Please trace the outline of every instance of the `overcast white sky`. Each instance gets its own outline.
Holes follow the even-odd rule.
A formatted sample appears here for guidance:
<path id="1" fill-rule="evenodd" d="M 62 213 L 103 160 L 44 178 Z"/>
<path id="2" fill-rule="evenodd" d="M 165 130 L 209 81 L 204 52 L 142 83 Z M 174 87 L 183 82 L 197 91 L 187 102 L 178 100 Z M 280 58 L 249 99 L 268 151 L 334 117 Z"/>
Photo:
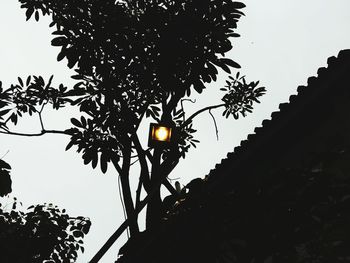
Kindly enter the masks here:
<path id="1" fill-rule="evenodd" d="M 248 80 L 260 80 L 262 85 L 267 88 L 267 95 L 262 99 L 262 103 L 254 108 L 254 113 L 244 119 L 238 121 L 222 119 L 221 112 L 216 112 L 219 131 L 219 141 L 216 141 L 214 126 L 210 116 L 205 114 L 195 122 L 201 143 L 197 149 L 192 149 L 187 159 L 182 161 L 170 178 L 180 178 L 180 183 L 185 184 L 195 177 L 203 177 L 243 139 L 275 111 L 279 103 L 288 101 L 288 97 L 296 92 L 297 85 L 305 85 L 308 77 L 315 75 L 319 67 L 326 66 L 327 58 L 338 53 L 342 49 L 350 48 L 350 0 L 269 0 L 261 1 L 246 0 L 245 14 L 237 28 L 242 37 L 235 39 L 234 48 L 228 55 L 242 66 L 241 72 L 246 75 Z M 116 172 L 111 169 L 104 175 L 98 170 L 92 170 L 91 166 L 84 166 L 81 158 L 74 150 L 64 151 L 69 138 L 59 135 L 48 135 L 38 138 L 16 137 L 0 135 L 0 157 L 9 150 L 5 158 L 12 166 L 13 196 L 24 202 L 24 207 L 34 204 L 51 202 L 67 210 L 71 216 L 85 215 L 92 219 L 92 227 L 85 241 L 86 252 L 78 258 L 79 263 L 87 263 L 107 239 L 124 220 L 119 198 Z M 64 83 L 71 86 L 74 82 L 69 77 L 74 74 L 66 66 L 66 61 L 56 62 L 58 49 L 50 46 L 51 37 L 47 19 L 37 23 L 33 21 L 26 22 L 24 12 L 15 0 L 1 0 L 0 7 L 0 79 L 5 87 L 16 82 L 18 76 L 25 77 L 33 74 L 46 76 L 55 75 L 54 83 Z M 217 83 L 210 86 L 198 100 L 196 105 L 184 105 L 189 113 L 197 108 L 219 102 L 221 94 L 218 90 L 224 85 L 225 75 L 223 74 Z M 75 111 L 67 110 L 57 114 L 49 112 L 44 116 L 44 121 L 48 129 L 64 129 L 70 126 L 69 119 Z M 15 128 L 23 131 L 39 131 L 39 124 L 37 119 L 24 119 L 21 125 Z M 125 238 L 117 242 L 101 261 L 103 263 L 113 262 L 119 247 L 125 242 Z M 7 203 L 7 199 L 0 199 L 1 203 Z M 136 182 L 137 174 L 131 179 Z"/>

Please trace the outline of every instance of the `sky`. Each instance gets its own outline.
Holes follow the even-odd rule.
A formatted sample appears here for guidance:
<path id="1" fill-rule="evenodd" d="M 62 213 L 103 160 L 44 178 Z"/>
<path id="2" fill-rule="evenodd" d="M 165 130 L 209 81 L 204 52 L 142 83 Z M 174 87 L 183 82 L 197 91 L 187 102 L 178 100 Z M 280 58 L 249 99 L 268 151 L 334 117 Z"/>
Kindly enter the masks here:
<path id="1" fill-rule="evenodd" d="M 184 185 L 194 178 L 203 177 L 243 140 L 259 126 L 264 119 L 269 119 L 272 112 L 277 110 L 280 103 L 287 102 L 290 95 L 295 94 L 298 85 L 306 85 L 308 77 L 317 75 L 317 69 L 326 66 L 327 57 L 337 55 L 340 50 L 350 48 L 350 36 L 349 32 L 350 20 L 350 0 L 268 0 L 262 1 L 246 0 L 245 16 L 239 22 L 237 32 L 242 36 L 233 40 L 234 49 L 226 55 L 241 65 L 241 72 L 250 81 L 260 80 L 260 85 L 265 86 L 268 92 L 254 108 L 254 112 L 245 118 L 238 120 L 222 118 L 220 110 L 214 111 L 219 131 L 219 140 L 216 139 L 214 124 L 209 114 L 203 113 L 193 124 L 198 129 L 197 137 L 201 142 L 196 149 L 192 149 L 185 160 L 182 160 L 170 176 Z M 70 137 L 62 135 L 47 135 L 36 138 L 0 135 L 0 157 L 6 154 L 4 160 L 12 165 L 13 192 L 9 198 L 0 199 L 1 204 L 9 203 L 15 195 L 23 204 L 24 209 L 32 204 L 52 203 L 66 209 L 70 216 L 85 216 L 91 218 L 92 224 L 90 232 L 85 239 L 85 253 L 80 255 L 77 263 L 87 263 L 109 237 L 124 220 L 123 212 L 119 196 L 117 174 L 111 167 L 105 175 L 99 169 L 94 170 L 89 166 L 84 166 L 80 155 L 73 150 L 64 151 Z M 0 5 L 0 79 L 5 87 L 17 82 L 17 76 L 25 78 L 29 75 L 42 75 L 46 80 L 53 74 L 55 84 L 63 83 L 70 87 L 75 82 L 69 77 L 74 74 L 66 65 L 67 61 L 56 62 L 59 49 L 50 45 L 52 29 L 48 27 L 50 19 L 43 19 L 39 22 L 31 21 L 26 22 L 24 12 L 17 1 L 1 0 Z M 208 86 L 201 96 L 195 96 L 196 104 L 185 103 L 184 107 L 187 115 L 202 107 L 219 103 L 222 95 L 218 89 L 225 85 L 226 74 L 222 73 L 217 82 Z M 69 108 L 58 112 L 48 111 L 43 117 L 46 128 L 63 130 L 70 127 L 70 118 L 78 115 L 77 110 Z M 26 132 L 40 131 L 39 121 L 34 118 L 23 118 L 14 130 Z M 101 260 L 102 263 L 114 262 L 118 250 L 126 239 L 125 233 Z M 134 188 L 137 182 L 137 172 L 130 176 Z"/>

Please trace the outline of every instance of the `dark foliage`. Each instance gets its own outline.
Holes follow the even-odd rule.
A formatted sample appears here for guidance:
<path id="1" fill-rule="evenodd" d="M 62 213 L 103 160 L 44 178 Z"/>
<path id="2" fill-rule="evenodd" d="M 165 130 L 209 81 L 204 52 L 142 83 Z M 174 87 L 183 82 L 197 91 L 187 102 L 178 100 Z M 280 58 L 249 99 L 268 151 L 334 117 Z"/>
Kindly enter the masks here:
<path id="1" fill-rule="evenodd" d="M 84 237 L 89 231 L 91 223 L 88 218 L 80 217 L 73 218 L 66 214 L 65 209 L 61 210 L 56 206 L 49 204 L 30 206 L 26 212 L 17 208 L 23 205 L 14 198 L 13 202 L 4 206 L 0 203 L 0 262 L 4 263 L 37 262 L 57 263 L 66 262 L 75 262 L 79 249 L 84 253 L 83 240 Z M 2 197 L 11 193 L 10 165 L 4 161 L 0 159 L 0 194 Z"/>
<path id="2" fill-rule="evenodd" d="M 0 159 L 0 197 L 3 197 L 10 193 L 11 193 L 12 189 L 11 187 L 12 185 L 12 181 L 10 176 L 10 172 L 11 166 L 6 162 Z"/>
<path id="3" fill-rule="evenodd" d="M 49 263 L 76 262 L 79 249 L 84 253 L 83 242 L 83 238 L 88 233 L 91 224 L 89 219 L 82 217 L 71 218 L 65 213 L 65 209 L 61 210 L 51 204 L 30 206 L 26 213 L 17 209 L 18 203 L 15 197 L 11 210 L 0 205 L 0 261 L 3 263 L 25 262 L 40 263 L 44 262 Z"/>
<path id="4" fill-rule="evenodd" d="M 138 232 L 136 208 L 140 202 L 141 187 L 149 194 L 166 176 L 163 171 L 171 171 L 178 162 L 180 157 L 184 157 L 189 148 L 199 142 L 194 137 L 193 118 L 202 112 L 222 107 L 227 118 L 230 114 L 236 119 L 252 111 L 252 105 L 265 91 L 264 87 L 258 88 L 258 82 L 247 83 L 244 77 L 230 78 L 221 103 L 201 109 L 186 119 L 182 103 L 184 98 L 194 92 L 202 93 L 207 84 L 217 80 L 219 69 L 231 74 L 231 68 L 238 69 L 240 64 L 224 56 L 233 47 L 229 38 L 239 36 L 235 31 L 239 19 L 243 14 L 241 10 L 244 4 L 230 0 L 129 0 L 122 1 L 98 0 L 83 0 L 79 1 L 65 0 L 19 0 L 21 7 L 25 9 L 27 19 L 34 17 L 36 21 L 43 15 L 49 15 L 52 19 L 50 27 L 54 28 L 52 45 L 60 48 L 57 60 L 67 59 L 68 66 L 77 72 L 72 78 L 78 81 L 72 88 L 67 89 L 61 84 L 57 89 L 51 86 L 51 77 L 46 85 L 42 77 L 28 77 L 26 83 L 19 77 L 19 83 L 5 90 L 0 89 L 0 133 L 17 134 L 10 131 L 9 122 L 16 124 L 19 117 L 24 113 L 38 114 L 42 130 L 37 136 L 47 133 L 62 133 L 70 135 L 71 139 L 66 149 L 76 146 L 78 152 L 82 153 L 85 165 L 91 163 L 93 169 L 99 165 L 104 174 L 107 170 L 109 162 L 113 164 L 120 176 L 124 203 L 132 236 Z M 144 149 L 139 139 L 138 130 L 140 123 L 146 118 L 150 118 L 157 122 L 175 127 L 178 135 L 172 147 L 161 149 Z M 46 130 L 42 121 L 41 114 L 46 104 L 52 104 L 54 109 L 58 109 L 66 104 L 78 106 L 82 114 L 79 118 L 71 118 L 73 128 L 62 131 Z M 136 156 L 140 166 L 140 179 L 135 202 L 132 198 L 129 181 L 130 166 L 135 163 L 131 158 Z M 147 218 L 155 218 L 155 224 L 146 221 L 147 227 L 156 225 L 159 220 L 160 191 L 157 189 L 148 204 Z"/>
<path id="5" fill-rule="evenodd" d="M 230 81 L 226 81 L 227 86 L 226 84 L 225 88 L 220 89 L 227 92 L 222 99 L 225 103 L 225 109 L 222 115 L 227 118 L 231 115 L 236 119 L 238 119 L 240 113 L 244 118 L 247 113 L 251 113 L 253 109 L 253 102 L 259 103 L 258 98 L 263 95 L 266 91 L 264 87 L 258 87 L 259 81 L 255 82 L 247 83 L 244 76 L 240 77 L 239 72 L 236 74 L 236 78 L 229 76 Z"/>
<path id="6" fill-rule="evenodd" d="M 237 21 L 243 14 L 240 10 L 245 6 L 240 2 L 207 0 L 203 1 L 186 0 L 178 1 L 126 1 L 122 2 L 108 1 L 61 1 L 39 0 L 20 0 L 29 20 L 34 15 L 35 19 L 39 20 L 39 10 L 44 15 L 51 15 L 53 21 L 50 26 L 55 27 L 52 45 L 62 47 L 57 60 L 67 58 L 69 67 L 75 67 L 77 74 L 71 77 L 79 81 L 70 91 L 62 85 L 55 89 L 51 85 L 52 77 L 46 85 L 42 77 L 28 77 L 26 83 L 19 77 L 19 83 L 4 91 L 0 90 L 0 117 L 6 116 L 6 120 L 0 123 L 0 128 L 6 130 L 9 119 L 15 124 L 22 113 L 39 113 L 48 102 L 56 109 L 68 102 L 79 107 L 84 114 L 80 120 L 72 119 L 72 124 L 76 127 L 65 131 L 72 136 L 67 149 L 74 145 L 78 145 L 78 152 L 82 151 L 85 165 L 91 162 L 94 169 L 100 159 L 102 172 L 106 171 L 108 162 L 118 163 L 125 143 L 128 139 L 127 134 L 134 134 L 144 116 L 151 117 L 158 122 L 163 121 L 175 121 L 182 127 L 183 140 L 179 145 L 184 156 L 189 147 L 194 144 L 190 121 L 183 125 L 183 108 L 176 109 L 178 101 L 193 89 L 201 93 L 207 83 L 217 79 L 218 67 L 229 73 L 230 67 L 239 68 L 237 63 L 223 56 L 233 47 L 228 37 L 239 37 L 234 31 L 237 26 Z M 244 115 L 247 110 L 251 111 L 251 104 L 264 92 L 252 93 L 250 97 L 239 97 L 237 88 L 245 89 L 253 83 L 236 86 L 236 93 L 230 89 L 223 99 L 226 106 L 225 115 L 233 114 L 236 119 L 238 110 Z"/>
<path id="7" fill-rule="evenodd" d="M 121 263 L 142 261 L 147 262 L 250 262 L 260 262 L 321 263 L 328 262 L 341 263 L 350 261 L 350 212 L 350 181 L 348 165 L 350 155 L 350 151 L 333 151 L 316 156 L 309 162 L 298 168 L 292 169 L 284 169 L 264 175 L 264 181 L 260 183 L 252 182 L 246 185 L 240 185 L 235 191 L 224 194 L 210 192 L 204 180 L 196 179 L 189 184 L 185 197 L 175 202 L 164 216 L 162 227 L 156 235 L 146 232 L 137 239 L 131 240 L 121 251 L 122 256 L 117 262 Z"/>

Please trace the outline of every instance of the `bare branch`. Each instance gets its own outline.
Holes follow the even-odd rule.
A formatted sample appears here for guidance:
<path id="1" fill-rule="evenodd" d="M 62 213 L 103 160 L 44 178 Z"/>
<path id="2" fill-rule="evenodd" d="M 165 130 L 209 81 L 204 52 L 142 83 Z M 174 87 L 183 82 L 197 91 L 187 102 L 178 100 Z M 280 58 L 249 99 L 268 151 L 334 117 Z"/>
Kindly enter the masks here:
<path id="1" fill-rule="evenodd" d="M 211 112 L 211 109 L 209 109 L 209 113 L 211 116 L 213 120 L 215 128 L 216 133 L 216 137 L 218 141 L 219 140 L 218 131 L 217 124 L 215 118 Z"/>

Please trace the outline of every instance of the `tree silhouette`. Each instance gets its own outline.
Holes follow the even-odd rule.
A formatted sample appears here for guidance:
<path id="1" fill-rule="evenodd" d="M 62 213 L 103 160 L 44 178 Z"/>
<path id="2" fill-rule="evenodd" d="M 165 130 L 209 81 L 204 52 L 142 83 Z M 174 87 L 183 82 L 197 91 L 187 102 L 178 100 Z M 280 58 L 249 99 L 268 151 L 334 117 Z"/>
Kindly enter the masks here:
<path id="1" fill-rule="evenodd" d="M 201 93 L 206 88 L 206 84 L 217 80 L 218 68 L 230 73 L 230 68 L 240 68 L 239 64 L 224 56 L 232 47 L 229 37 L 239 37 L 235 31 L 238 20 L 243 14 L 241 10 L 245 4 L 228 0 L 132 0 L 119 1 L 101 0 L 63 1 L 45 0 L 19 0 L 26 11 L 27 20 L 33 17 L 39 21 L 39 11 L 44 15 L 50 15 L 52 19 L 50 26 L 55 28 L 51 45 L 61 47 L 57 60 L 67 58 L 69 68 L 74 68 L 77 74 L 71 77 L 78 81 L 70 90 L 61 84 L 58 88 L 51 87 L 52 76 L 47 83 L 39 76 L 30 76 L 24 81 L 18 77 L 18 83 L 5 90 L 0 89 L 0 115 L 4 121 L 0 123 L 1 133 L 28 136 L 39 136 L 49 133 L 59 133 L 69 135 L 71 139 L 66 149 L 76 146 L 81 153 L 85 164 L 91 164 L 94 169 L 99 163 L 103 173 L 107 171 L 108 163 L 112 163 L 120 177 L 124 202 L 131 236 L 138 234 L 137 213 L 147 204 L 146 229 L 153 229 L 158 227 L 162 214 L 160 192 L 160 185 L 164 184 L 176 197 L 177 192 L 167 180 L 167 176 L 177 164 L 180 158 L 185 156 L 191 146 L 195 146 L 198 141 L 194 137 L 195 130 L 192 125 L 193 119 L 201 113 L 222 107 L 225 118 L 232 116 L 236 119 L 252 111 L 252 106 L 265 91 L 265 87 L 258 87 L 258 82 L 248 82 L 238 74 L 229 77 L 226 86 L 222 88 L 223 95 L 221 103 L 208 106 L 187 117 L 182 106 L 182 102 L 189 99 L 193 92 Z M 175 143 L 168 147 L 147 148 L 140 139 L 138 132 L 141 123 L 147 119 L 173 127 L 177 134 Z M 71 118 L 73 127 L 62 131 L 45 129 L 41 115 L 47 104 L 51 104 L 55 110 L 67 105 L 77 105 L 82 113 L 81 119 Z M 16 124 L 18 117 L 25 113 L 38 115 L 41 125 L 41 131 L 35 134 L 17 133 L 10 130 L 8 123 Z M 131 165 L 135 163 L 134 158 L 141 167 L 135 202 L 132 197 L 129 181 Z M 142 187 L 148 195 L 142 202 L 140 198 Z"/>
<path id="2" fill-rule="evenodd" d="M 21 262 L 44 262 L 49 263 L 72 262 L 76 261 L 79 249 L 84 253 L 83 240 L 84 237 L 89 231 L 91 223 L 89 219 L 81 216 L 75 217 L 70 217 L 66 214 L 65 209 L 61 210 L 52 204 L 37 205 L 28 207 L 27 213 L 17 208 L 22 205 L 15 197 L 13 202 L 4 206 L 0 202 L 0 261 L 4 263 Z M 11 181 L 9 172 L 11 168 L 9 164 L 0 159 L 0 188 L 2 197 L 11 192 Z"/>

